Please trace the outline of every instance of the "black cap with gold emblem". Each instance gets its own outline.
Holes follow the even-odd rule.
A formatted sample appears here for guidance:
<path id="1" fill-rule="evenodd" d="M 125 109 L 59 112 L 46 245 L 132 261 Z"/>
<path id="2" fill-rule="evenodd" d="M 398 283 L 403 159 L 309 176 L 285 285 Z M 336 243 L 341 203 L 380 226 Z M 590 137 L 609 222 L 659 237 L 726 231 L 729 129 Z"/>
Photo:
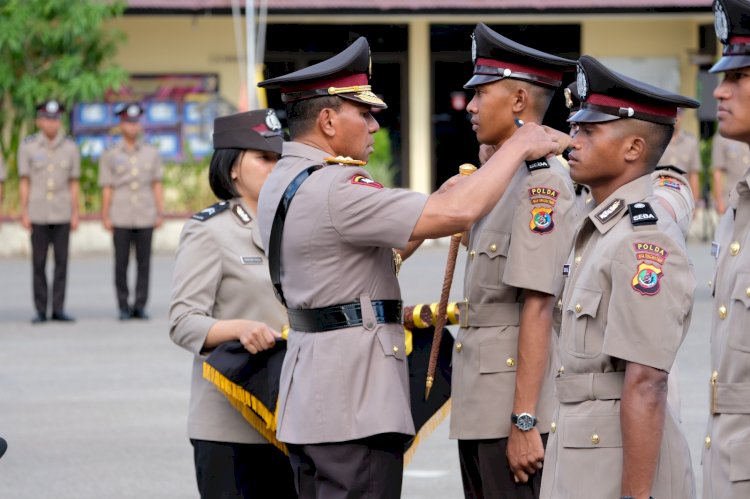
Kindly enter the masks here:
<path id="1" fill-rule="evenodd" d="M 714 16 L 714 25 L 717 36 L 724 46 L 721 59 L 708 71 L 714 73 L 750 66 L 750 0 L 714 0 L 713 6 Z"/>
<path id="2" fill-rule="evenodd" d="M 585 55 L 579 59 L 576 85 L 581 101 L 581 109 L 569 118 L 569 122 L 581 123 L 592 122 L 605 122 L 625 118 L 637 119 L 656 123 L 673 125 L 676 120 L 678 108 L 697 108 L 700 104 L 697 100 L 673 93 L 626 76 L 609 69 L 593 57 Z"/>
<path id="3" fill-rule="evenodd" d="M 144 112 L 143 107 L 138 103 L 122 103 L 115 106 L 113 111 L 115 115 L 119 116 L 122 121 L 135 122 L 139 121 L 140 117 Z"/>
<path id="4" fill-rule="evenodd" d="M 260 109 L 217 118 L 214 120 L 213 143 L 214 149 L 248 149 L 272 152 L 281 155 L 283 140 L 283 133 L 281 124 L 273 109 Z"/>
<path id="5" fill-rule="evenodd" d="M 368 42 L 366 38 L 360 37 L 347 48 L 338 54 L 324 61 L 286 75 L 262 81 L 257 86 L 264 88 L 280 88 L 282 95 L 282 100 L 286 103 L 312 98 L 337 95 L 343 98 L 377 108 L 386 109 L 385 102 L 372 92 L 369 82 L 371 75 L 371 56 Z"/>
<path id="6" fill-rule="evenodd" d="M 577 83 L 574 81 L 567 86 L 564 90 L 565 102 L 566 107 L 569 109 L 569 113 L 574 113 L 578 111 L 581 106 L 581 101 L 579 93 L 578 95 Z"/>
<path id="7" fill-rule="evenodd" d="M 54 99 L 50 99 L 42 102 L 36 105 L 36 113 L 37 117 L 43 118 L 54 119 L 59 119 L 65 111 L 65 106 L 58 101 Z"/>
<path id="8" fill-rule="evenodd" d="M 575 61 L 552 55 L 517 43 L 503 36 L 492 30 L 483 23 L 478 23 L 472 35 L 472 61 L 474 65 L 473 77 L 463 86 L 467 89 L 506 78 L 517 79 L 552 88 L 556 88 L 561 85 L 564 72 L 575 70 Z"/>

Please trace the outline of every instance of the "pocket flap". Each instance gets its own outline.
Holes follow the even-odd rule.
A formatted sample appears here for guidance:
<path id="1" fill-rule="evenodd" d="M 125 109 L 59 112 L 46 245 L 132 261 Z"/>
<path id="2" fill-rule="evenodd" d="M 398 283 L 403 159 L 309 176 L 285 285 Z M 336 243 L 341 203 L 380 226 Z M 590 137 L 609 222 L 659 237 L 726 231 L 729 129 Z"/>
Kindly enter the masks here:
<path id="1" fill-rule="evenodd" d="M 567 416 L 564 420 L 564 427 L 561 428 L 563 437 L 563 446 L 567 448 L 611 448 L 622 447 L 622 440 L 619 414 L 605 414 L 607 415 L 587 416 Z"/>
<path id="2" fill-rule="evenodd" d="M 475 249 L 477 253 L 486 255 L 490 258 L 494 258 L 498 256 L 507 256 L 510 243 L 510 233 L 487 230 L 482 230 L 482 231 L 475 245 Z"/>
<path id="3" fill-rule="evenodd" d="M 739 441 L 731 442 L 729 451 L 730 457 L 730 480 L 733 482 L 750 480 L 750 440 L 747 439 Z"/>
<path id="4" fill-rule="evenodd" d="M 481 343 L 479 346 L 479 362 L 480 374 L 508 372 L 512 372 L 516 371 L 517 365 L 517 328 L 508 328 L 500 338 Z M 504 334 L 511 333 L 511 329 L 515 331 L 515 334 Z"/>
<path id="5" fill-rule="evenodd" d="M 576 318 L 579 318 L 584 315 L 587 315 L 591 317 L 596 317 L 598 308 L 602 297 L 602 292 L 597 290 L 590 290 L 582 288 L 574 288 L 570 301 L 568 304 L 567 310 L 575 314 Z"/>
<path id="6" fill-rule="evenodd" d="M 738 273 L 734 288 L 731 295 L 731 299 L 740 301 L 744 304 L 746 308 L 750 308 L 750 273 L 745 272 Z"/>
<path id="7" fill-rule="evenodd" d="M 390 331 L 381 325 L 379 325 L 376 334 L 383 350 L 384 356 L 391 356 L 403 361 L 405 358 L 405 336 L 403 332 L 398 332 Z"/>

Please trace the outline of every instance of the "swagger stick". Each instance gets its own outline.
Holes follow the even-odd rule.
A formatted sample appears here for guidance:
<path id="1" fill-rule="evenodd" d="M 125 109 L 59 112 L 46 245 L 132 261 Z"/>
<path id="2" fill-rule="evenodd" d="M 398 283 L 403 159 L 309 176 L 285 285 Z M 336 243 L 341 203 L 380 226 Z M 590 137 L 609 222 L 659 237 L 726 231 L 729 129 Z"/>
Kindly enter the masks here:
<path id="1" fill-rule="evenodd" d="M 461 242 L 462 234 L 458 233 L 451 236 L 449 251 L 441 295 L 437 310 L 433 340 L 431 347 L 426 382 L 425 400 L 428 399 L 434 380 L 434 374 L 436 368 L 443 328 L 445 327 L 447 315 L 447 306 L 459 247 Z M 473 165 L 466 163 L 459 166 L 459 173 L 466 176 L 471 175 L 477 168 Z"/>

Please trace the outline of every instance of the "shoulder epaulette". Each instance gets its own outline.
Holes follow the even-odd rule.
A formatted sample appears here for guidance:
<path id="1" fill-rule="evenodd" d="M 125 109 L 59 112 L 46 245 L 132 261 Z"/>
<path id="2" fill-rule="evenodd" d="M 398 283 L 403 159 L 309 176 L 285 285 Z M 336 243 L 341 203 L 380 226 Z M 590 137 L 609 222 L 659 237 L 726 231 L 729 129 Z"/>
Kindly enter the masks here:
<path id="1" fill-rule="evenodd" d="M 631 223 L 634 226 L 651 225 L 656 224 L 659 219 L 648 202 L 638 202 L 628 205 L 628 211 Z"/>
<path id="2" fill-rule="evenodd" d="M 220 213 L 228 209 L 230 205 L 228 201 L 220 201 L 211 206 L 206 208 L 199 212 L 193 215 L 191 218 L 202 222 L 207 220 Z"/>
<path id="3" fill-rule="evenodd" d="M 545 158 L 541 158 L 525 162 L 528 171 L 531 172 L 543 169 L 547 169 L 551 167 Z"/>
<path id="4" fill-rule="evenodd" d="M 681 175 L 686 175 L 687 172 L 673 165 L 660 165 L 655 168 L 656 171 L 670 170 L 680 174 Z"/>

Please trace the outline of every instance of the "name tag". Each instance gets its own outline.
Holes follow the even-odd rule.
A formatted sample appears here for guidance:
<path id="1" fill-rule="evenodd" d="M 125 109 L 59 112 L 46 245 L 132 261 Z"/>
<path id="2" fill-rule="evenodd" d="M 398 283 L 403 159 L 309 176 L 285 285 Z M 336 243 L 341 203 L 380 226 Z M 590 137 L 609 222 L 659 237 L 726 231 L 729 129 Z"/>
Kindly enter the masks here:
<path id="1" fill-rule="evenodd" d="M 712 241 L 711 246 L 711 254 L 714 258 L 718 259 L 720 250 L 720 244 L 716 241 Z"/>
<path id="2" fill-rule="evenodd" d="M 263 261 L 262 257 L 242 256 L 241 261 L 243 265 L 259 265 L 263 263 Z"/>
<path id="3" fill-rule="evenodd" d="M 566 277 L 569 276 L 570 272 L 570 265 L 568 264 L 564 264 L 563 267 L 562 271 L 562 275 Z"/>

